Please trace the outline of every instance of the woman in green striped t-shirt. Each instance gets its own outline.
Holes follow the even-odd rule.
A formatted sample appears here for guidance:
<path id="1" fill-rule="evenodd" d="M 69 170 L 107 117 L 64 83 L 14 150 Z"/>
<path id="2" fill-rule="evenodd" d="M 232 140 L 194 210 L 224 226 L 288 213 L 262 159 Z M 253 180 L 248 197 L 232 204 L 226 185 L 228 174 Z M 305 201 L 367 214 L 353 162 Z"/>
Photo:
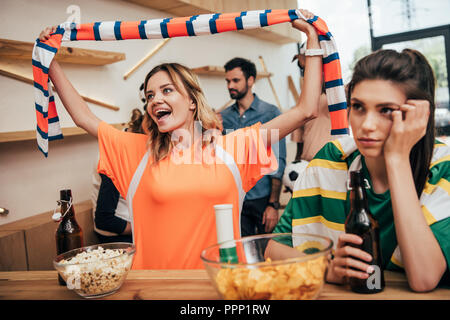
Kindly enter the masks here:
<path id="1" fill-rule="evenodd" d="M 391 50 L 379 50 L 360 60 L 355 67 L 354 74 L 348 88 L 348 100 L 350 108 L 350 122 L 354 136 L 333 141 L 323 147 L 296 182 L 293 195 L 274 232 L 297 232 L 318 233 L 332 238 L 335 244 L 334 257 L 331 261 L 327 275 L 327 281 L 335 283 L 345 283 L 349 276 L 367 280 L 370 255 L 348 244 L 361 244 L 361 237 L 344 233 L 344 222 L 350 208 L 349 193 L 346 187 L 349 171 L 361 170 L 369 183 L 368 198 L 370 209 L 379 223 L 383 265 L 387 270 L 405 270 L 411 288 L 416 291 L 428 291 L 433 289 L 442 281 L 448 282 L 449 276 L 450 252 L 450 147 L 435 140 L 434 114 L 435 106 L 435 81 L 432 69 L 424 56 L 415 50 L 405 49 L 401 53 Z M 267 249 L 273 248 L 273 242 Z"/>

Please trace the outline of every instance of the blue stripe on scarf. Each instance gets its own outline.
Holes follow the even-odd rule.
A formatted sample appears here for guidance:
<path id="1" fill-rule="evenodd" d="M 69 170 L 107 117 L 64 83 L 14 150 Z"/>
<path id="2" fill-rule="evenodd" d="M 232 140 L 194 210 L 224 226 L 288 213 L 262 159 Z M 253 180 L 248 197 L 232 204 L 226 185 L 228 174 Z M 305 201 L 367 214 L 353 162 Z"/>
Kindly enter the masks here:
<path id="1" fill-rule="evenodd" d="M 93 28 L 94 33 L 94 37 L 96 41 L 101 41 L 101 39 L 99 31 L 100 22 L 95 22 Z"/>
<path id="2" fill-rule="evenodd" d="M 63 139 L 63 135 L 61 134 L 54 136 L 49 136 L 48 139 L 50 141 L 61 139 Z"/>
<path id="3" fill-rule="evenodd" d="M 48 134 L 42 131 L 39 127 L 40 126 L 36 126 L 37 130 L 37 131 L 42 138 L 44 139 L 48 139 Z"/>
<path id="4" fill-rule="evenodd" d="M 49 94 L 48 90 L 46 90 L 42 87 L 43 86 L 37 83 L 38 82 L 33 82 L 35 88 L 36 88 L 42 91 L 45 97 L 48 97 L 49 95 Z"/>
<path id="5" fill-rule="evenodd" d="M 163 38 L 169 38 L 168 30 L 167 27 L 167 23 L 170 22 L 171 18 L 166 18 L 160 23 L 161 33 Z"/>
<path id="6" fill-rule="evenodd" d="M 339 59 L 339 56 L 337 52 L 334 53 L 330 55 L 325 58 L 323 58 L 323 64 L 325 64 L 335 60 Z"/>
<path id="7" fill-rule="evenodd" d="M 43 109 L 43 107 L 36 103 L 35 102 L 35 107 L 36 111 L 37 111 L 42 114 L 44 118 L 47 118 L 48 116 L 48 112 L 44 112 Z"/>
<path id="8" fill-rule="evenodd" d="M 319 42 L 322 41 L 329 41 L 330 39 L 330 38 L 324 35 L 319 35 L 318 38 Z"/>
<path id="9" fill-rule="evenodd" d="M 288 11 L 289 16 L 291 20 L 291 21 L 295 20 L 299 18 L 296 13 L 296 12 L 297 11 L 292 9 Z"/>
<path id="10" fill-rule="evenodd" d="M 46 44 L 41 42 L 38 39 L 36 45 L 36 46 L 51 52 L 56 54 L 57 50 L 57 49 Z"/>
<path id="11" fill-rule="evenodd" d="M 74 28 L 69 32 L 71 32 L 70 37 L 70 41 L 77 41 L 77 30 L 78 29 Z"/>
<path id="12" fill-rule="evenodd" d="M 32 60 L 32 65 L 36 67 L 41 69 L 45 74 L 48 74 L 49 69 L 41 64 L 40 62 L 33 59 Z"/>
<path id="13" fill-rule="evenodd" d="M 311 19 L 305 20 L 309 23 L 312 24 L 316 21 L 318 20 L 318 16 L 315 16 Z"/>
<path id="14" fill-rule="evenodd" d="M 328 108 L 330 112 L 335 111 L 346 109 L 347 109 L 347 103 L 345 102 L 340 102 L 342 103 L 332 104 L 334 105 L 329 105 Z"/>
<path id="15" fill-rule="evenodd" d="M 216 25 L 216 21 L 219 17 L 221 15 L 217 13 L 213 15 L 212 19 L 209 20 L 209 25 L 211 33 L 212 34 L 218 33 Z"/>
<path id="16" fill-rule="evenodd" d="M 259 18 L 260 19 L 260 23 L 261 27 L 269 26 L 268 25 L 267 14 L 271 12 L 271 10 L 265 10 L 265 12 L 264 13 L 260 13 Z"/>
<path id="17" fill-rule="evenodd" d="M 50 35 L 55 34 L 59 34 L 63 35 L 65 33 L 65 29 L 61 27 L 58 25 L 56 31 Z"/>
<path id="18" fill-rule="evenodd" d="M 123 38 L 122 38 L 120 29 L 121 23 L 120 21 L 116 21 L 114 24 L 114 33 L 117 41 L 118 40 L 123 40 Z"/>
<path id="19" fill-rule="evenodd" d="M 237 29 L 237 30 L 241 30 L 245 29 L 243 27 L 242 17 L 247 15 L 247 12 L 245 11 L 243 12 L 241 12 L 240 17 L 236 17 L 235 20 L 236 25 Z"/>
<path id="20" fill-rule="evenodd" d="M 341 129 L 332 129 L 331 131 L 331 135 L 335 135 L 348 134 L 349 132 L 348 128 L 345 128 Z"/>
<path id="21" fill-rule="evenodd" d="M 59 121 L 59 117 L 57 116 L 53 117 L 55 118 L 50 118 L 48 119 L 48 123 L 54 123 Z"/>
<path id="22" fill-rule="evenodd" d="M 332 36 L 330 32 L 327 32 L 327 33 L 323 35 L 319 35 L 318 38 L 319 42 L 322 41 L 328 41 L 330 40 Z"/>
<path id="23" fill-rule="evenodd" d="M 325 89 L 327 89 L 343 85 L 343 83 L 342 79 L 338 79 L 334 80 L 325 82 Z"/>
<path id="24" fill-rule="evenodd" d="M 196 36 L 193 26 L 193 21 L 197 19 L 198 15 L 194 15 L 187 21 L 186 22 L 186 28 L 189 36 Z"/>
<path id="25" fill-rule="evenodd" d="M 146 20 L 142 20 L 138 26 L 138 28 L 141 39 L 148 39 L 147 34 L 146 36 L 145 25 L 147 22 Z"/>
<path id="26" fill-rule="evenodd" d="M 48 153 L 43 151 L 41 147 L 38 145 L 38 149 L 43 153 L 46 158 L 48 157 Z"/>

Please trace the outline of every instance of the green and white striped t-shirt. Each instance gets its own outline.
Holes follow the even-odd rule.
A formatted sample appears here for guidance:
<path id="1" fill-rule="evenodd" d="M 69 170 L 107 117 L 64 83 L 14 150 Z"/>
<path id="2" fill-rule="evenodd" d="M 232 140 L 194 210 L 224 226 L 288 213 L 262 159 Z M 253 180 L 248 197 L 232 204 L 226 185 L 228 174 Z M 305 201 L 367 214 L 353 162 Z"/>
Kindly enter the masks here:
<path id="1" fill-rule="evenodd" d="M 371 212 L 378 221 L 380 228 L 380 238 L 383 262 L 385 268 L 391 270 L 402 269 L 403 265 L 396 238 L 390 191 L 377 195 L 372 188 L 372 183 L 363 157 L 357 149 L 353 137 L 346 137 L 328 143 L 319 151 L 303 173 L 297 180 L 294 187 L 293 195 L 273 232 L 313 233 L 329 237 L 333 240 L 335 249 L 340 234 L 345 230 L 344 225 L 346 217 L 350 209 L 349 191 L 347 189 L 347 181 L 349 177 L 349 171 L 362 170 L 364 176 L 370 184 L 370 189 L 367 189 L 368 201 Z M 447 262 L 447 275 L 450 264 L 450 148 L 444 144 L 436 141 L 430 167 L 431 174 L 420 197 L 420 201 L 425 218 L 440 245 Z"/>

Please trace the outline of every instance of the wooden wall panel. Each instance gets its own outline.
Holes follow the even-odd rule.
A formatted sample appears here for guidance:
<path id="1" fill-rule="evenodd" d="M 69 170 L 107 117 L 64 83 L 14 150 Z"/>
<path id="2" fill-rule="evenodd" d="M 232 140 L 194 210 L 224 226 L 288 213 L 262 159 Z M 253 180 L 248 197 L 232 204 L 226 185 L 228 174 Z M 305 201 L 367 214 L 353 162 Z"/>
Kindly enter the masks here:
<path id="1" fill-rule="evenodd" d="M 27 259 L 25 245 L 24 233 L 21 229 L 16 231 L 0 231 L 0 271 L 22 271 L 27 270 Z"/>
<path id="2" fill-rule="evenodd" d="M 51 219 L 53 211 L 49 211 L 38 215 L 0 226 L 0 254 L 2 254 L 1 248 L 6 247 L 12 240 L 6 237 L 7 232 L 21 233 L 24 244 L 23 248 L 18 241 L 17 250 L 25 254 L 28 265 L 28 270 L 53 270 L 53 260 L 56 255 L 56 245 L 55 234 L 58 224 Z M 91 201 L 89 200 L 75 204 L 74 208 L 77 221 L 83 230 L 83 238 L 85 246 L 97 244 L 98 240 L 93 231 L 92 206 Z M 8 263 L 13 266 L 22 266 L 21 253 L 17 253 L 17 257 L 14 255 L 14 261 Z M 2 233 L 5 233 L 5 241 L 2 236 Z M 0 268 L 4 265 L 0 262 Z"/>

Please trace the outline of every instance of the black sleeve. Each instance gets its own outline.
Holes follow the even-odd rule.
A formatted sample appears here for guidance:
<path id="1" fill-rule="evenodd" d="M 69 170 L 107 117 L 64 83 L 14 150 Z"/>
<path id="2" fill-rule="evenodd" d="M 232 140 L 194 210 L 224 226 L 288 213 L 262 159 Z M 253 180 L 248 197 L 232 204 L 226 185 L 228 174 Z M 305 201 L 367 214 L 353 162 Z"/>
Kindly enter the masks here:
<path id="1" fill-rule="evenodd" d="M 101 183 L 99 191 L 97 200 L 97 204 L 95 214 L 95 222 L 96 228 L 102 230 L 120 234 L 124 231 L 128 222 L 114 215 L 118 204 L 119 198 L 119 193 L 115 186 L 110 178 L 103 174 L 100 174 L 101 178 Z"/>

